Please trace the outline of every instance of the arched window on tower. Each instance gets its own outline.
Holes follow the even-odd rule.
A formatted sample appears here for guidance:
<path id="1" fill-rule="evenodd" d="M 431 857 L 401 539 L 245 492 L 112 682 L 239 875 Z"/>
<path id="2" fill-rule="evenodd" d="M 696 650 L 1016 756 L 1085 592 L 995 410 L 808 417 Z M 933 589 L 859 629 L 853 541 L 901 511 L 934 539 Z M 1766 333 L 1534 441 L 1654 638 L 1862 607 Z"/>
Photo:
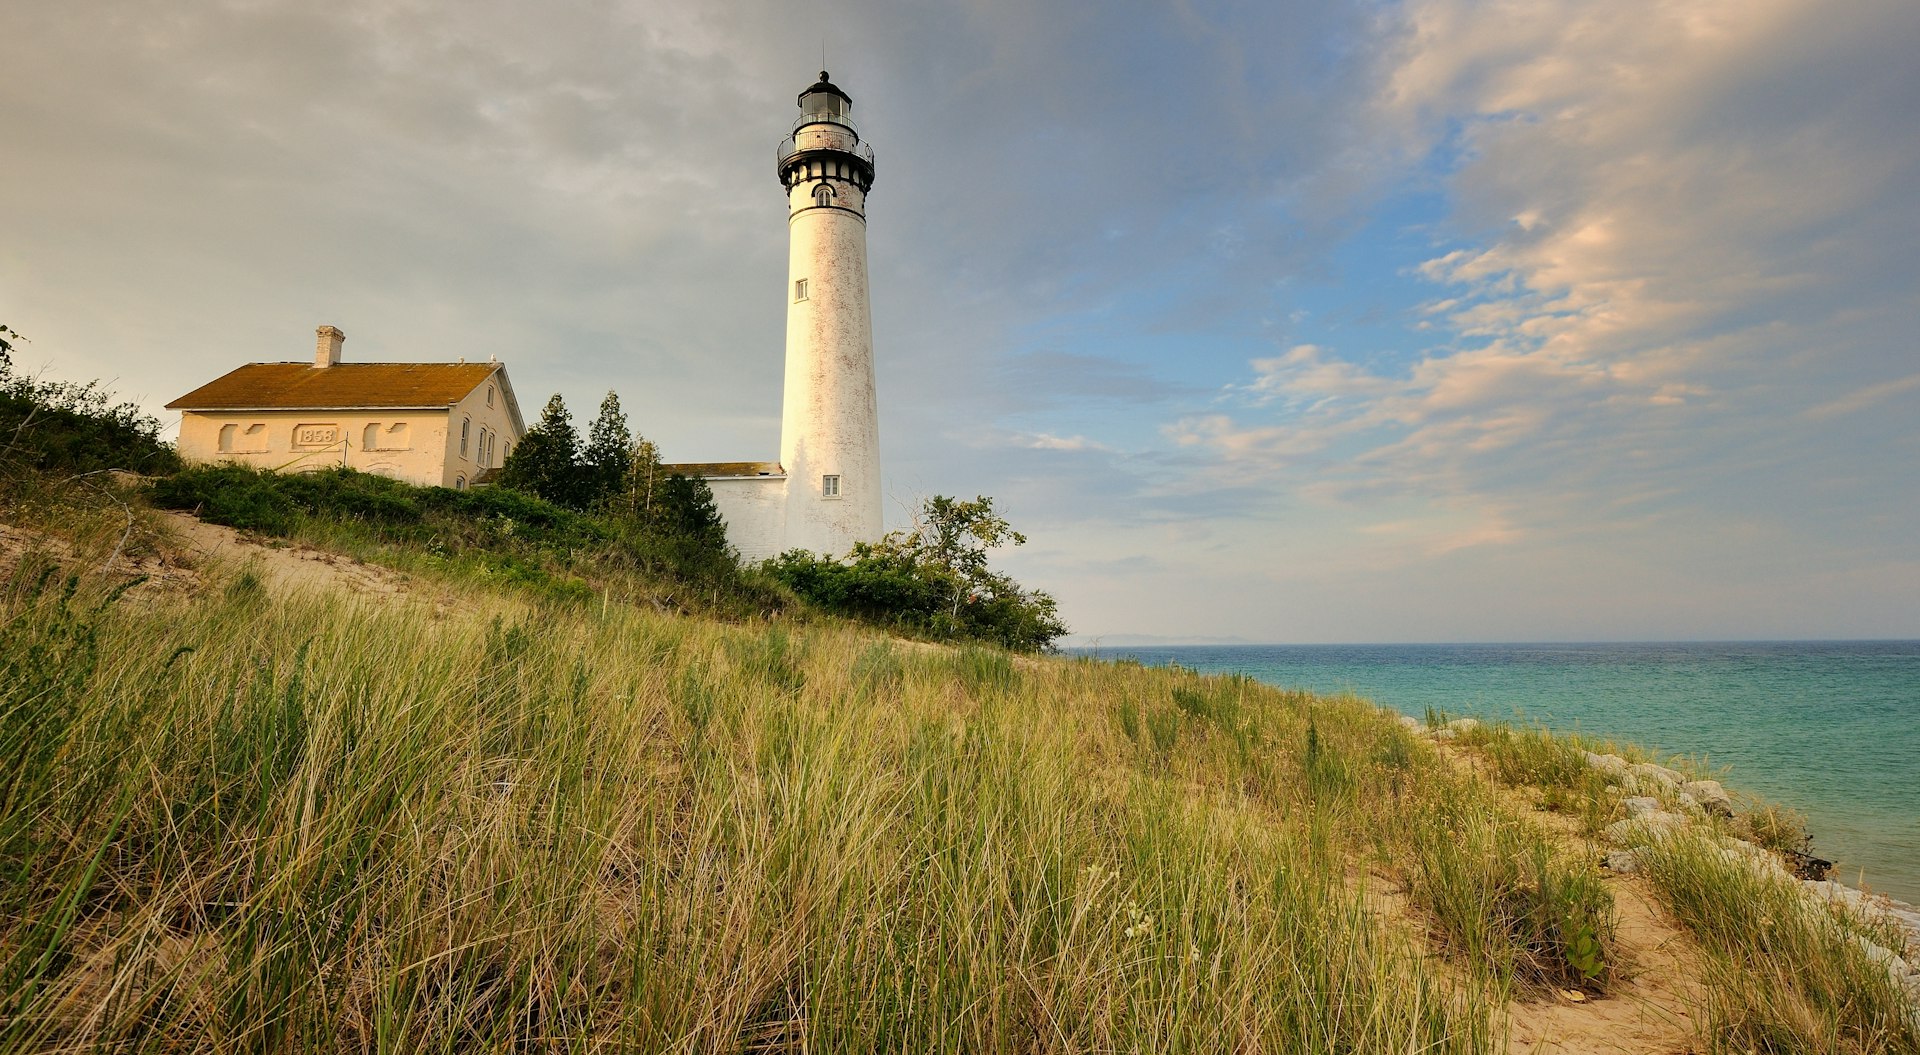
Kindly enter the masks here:
<path id="1" fill-rule="evenodd" d="M 824 207 L 834 204 L 834 191 L 829 185 L 822 183 L 813 190 L 814 205 Z"/>

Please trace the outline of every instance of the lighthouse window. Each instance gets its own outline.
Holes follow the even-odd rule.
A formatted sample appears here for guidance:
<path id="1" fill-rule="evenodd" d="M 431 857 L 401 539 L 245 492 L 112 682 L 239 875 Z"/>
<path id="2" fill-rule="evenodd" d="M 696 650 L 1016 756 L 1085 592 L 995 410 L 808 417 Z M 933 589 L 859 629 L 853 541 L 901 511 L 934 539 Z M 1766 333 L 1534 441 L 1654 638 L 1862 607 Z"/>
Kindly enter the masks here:
<path id="1" fill-rule="evenodd" d="M 794 297 L 795 301 L 803 301 L 808 299 L 808 280 L 804 278 L 795 280 L 794 289 Z"/>
<path id="2" fill-rule="evenodd" d="M 833 204 L 834 192 L 831 187 L 825 184 L 821 184 L 815 188 L 813 193 L 815 204 L 819 206 L 829 206 Z"/>
<path id="3" fill-rule="evenodd" d="M 826 498 L 836 498 L 841 496 L 841 476 L 830 474 L 822 476 L 822 495 Z"/>

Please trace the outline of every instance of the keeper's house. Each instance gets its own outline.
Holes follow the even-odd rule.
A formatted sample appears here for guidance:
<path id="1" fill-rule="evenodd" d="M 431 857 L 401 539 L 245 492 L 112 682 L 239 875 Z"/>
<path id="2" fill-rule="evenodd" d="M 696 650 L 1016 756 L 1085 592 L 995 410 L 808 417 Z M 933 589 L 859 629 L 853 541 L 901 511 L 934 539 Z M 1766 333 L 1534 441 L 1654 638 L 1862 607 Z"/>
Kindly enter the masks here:
<path id="1" fill-rule="evenodd" d="M 505 370 L 501 363 L 341 363 L 344 334 L 333 326 L 321 326 L 313 362 L 248 363 L 166 405 L 182 413 L 178 450 L 189 462 L 234 462 L 285 472 L 344 466 L 421 485 L 465 488 L 487 470 L 499 467 L 526 430 Z"/>

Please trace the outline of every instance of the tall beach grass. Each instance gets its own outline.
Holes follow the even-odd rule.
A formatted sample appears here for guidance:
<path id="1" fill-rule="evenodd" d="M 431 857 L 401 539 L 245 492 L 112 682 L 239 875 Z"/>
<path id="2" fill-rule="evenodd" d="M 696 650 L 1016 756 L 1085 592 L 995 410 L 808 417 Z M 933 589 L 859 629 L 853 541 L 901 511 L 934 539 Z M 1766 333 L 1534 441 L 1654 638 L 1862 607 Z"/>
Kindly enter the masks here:
<path id="1" fill-rule="evenodd" d="M 474 615 L 321 593 L 274 597 L 240 574 L 194 598 L 142 606 L 114 602 L 110 587 L 26 563 L 0 600 L 0 654 L 18 661 L 0 693 L 6 736 L 26 739 L 6 771 L 0 1039 L 9 1050 L 386 1050 L 1485 1051 L 1496 1045 L 1508 973 L 1428 948 L 1423 931 L 1371 912 L 1363 891 L 1370 815 L 1402 809 L 1411 775 L 1440 763 L 1366 704 L 1312 701 L 1237 680 L 901 644 L 837 627 L 732 627 L 617 606 L 538 605 L 474 591 Z"/>

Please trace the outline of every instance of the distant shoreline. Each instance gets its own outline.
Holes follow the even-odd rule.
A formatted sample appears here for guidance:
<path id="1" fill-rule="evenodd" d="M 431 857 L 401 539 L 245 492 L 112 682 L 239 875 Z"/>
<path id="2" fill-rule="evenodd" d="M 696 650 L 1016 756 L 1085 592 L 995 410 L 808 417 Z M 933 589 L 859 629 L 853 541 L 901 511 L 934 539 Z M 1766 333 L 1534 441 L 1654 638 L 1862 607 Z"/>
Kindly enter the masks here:
<path id="1" fill-rule="evenodd" d="M 1920 801 L 1920 639 L 1837 639 L 1833 640 L 1713 642 L 1555 642 L 1386 645 L 1111 645 L 1065 648 L 1066 654 L 1132 660 L 1154 667 L 1174 663 L 1206 673 L 1241 672 L 1269 684 L 1327 694 L 1352 693 L 1418 718 L 1430 707 L 1456 715 L 1511 721 L 1639 745 L 1649 751 L 1706 759 L 1734 787 L 1806 813 L 1818 855 L 1836 860 L 1835 876 L 1885 894 L 1920 904 L 1920 820 L 1899 804 Z"/>

